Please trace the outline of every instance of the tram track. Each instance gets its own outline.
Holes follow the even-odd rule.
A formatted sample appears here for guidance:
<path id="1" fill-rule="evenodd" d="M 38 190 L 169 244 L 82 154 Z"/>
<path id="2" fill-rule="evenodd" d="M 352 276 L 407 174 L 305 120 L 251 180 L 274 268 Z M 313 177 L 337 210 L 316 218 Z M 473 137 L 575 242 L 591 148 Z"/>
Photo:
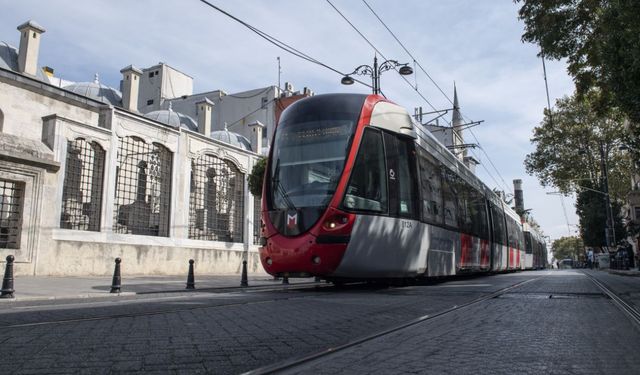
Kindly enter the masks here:
<path id="1" fill-rule="evenodd" d="M 524 285 L 540 279 L 540 277 L 525 280 L 473 300 L 441 311 L 436 313 L 422 316 L 400 324 L 374 333 L 363 337 L 358 338 L 341 345 L 324 349 L 320 351 L 280 362 L 248 371 L 242 375 L 260 375 L 277 373 L 295 368 L 322 358 L 348 349 L 357 345 L 363 344 L 422 323 L 428 322 L 435 319 L 483 302 L 496 298 Z"/>
<path id="2" fill-rule="evenodd" d="M 0 323 L 0 329 L 4 329 L 19 328 L 73 323 L 148 316 L 177 313 L 196 310 L 222 308 L 297 299 L 308 298 L 314 295 L 302 295 L 300 296 L 283 296 L 280 298 L 273 298 L 215 304 L 199 305 L 191 305 L 174 308 L 168 308 L 128 313 L 98 315 L 94 316 L 60 319 L 55 319 L 33 322 L 10 324 L 4 324 Z M 306 283 L 299 283 L 282 286 L 228 287 L 201 289 L 197 290 L 206 292 L 217 291 L 220 295 L 239 293 L 278 292 L 315 290 L 336 287 L 330 284 Z M 167 303 L 173 301 L 180 301 L 190 297 L 195 297 L 192 291 L 187 294 L 179 297 L 171 297 L 160 300 L 151 300 L 155 302 Z M 122 304 L 116 305 L 111 302 L 97 302 L 97 306 L 92 306 L 93 308 L 122 306 Z M 144 300 L 127 300 L 126 303 L 131 304 L 148 302 Z M 68 308 L 74 304 L 69 305 L 55 305 L 61 309 Z M 3 314 L 19 313 L 17 309 Z M 48 307 L 45 305 L 32 306 L 38 308 Z M 79 305 L 86 306 L 86 302 Z M 191 303 L 194 301 L 186 301 Z"/>
<path id="3" fill-rule="evenodd" d="M 622 298 L 616 293 L 608 287 L 601 281 L 587 272 L 583 272 L 606 296 L 610 299 L 612 303 L 626 315 L 640 328 L 640 311 L 632 304 L 626 301 Z"/>

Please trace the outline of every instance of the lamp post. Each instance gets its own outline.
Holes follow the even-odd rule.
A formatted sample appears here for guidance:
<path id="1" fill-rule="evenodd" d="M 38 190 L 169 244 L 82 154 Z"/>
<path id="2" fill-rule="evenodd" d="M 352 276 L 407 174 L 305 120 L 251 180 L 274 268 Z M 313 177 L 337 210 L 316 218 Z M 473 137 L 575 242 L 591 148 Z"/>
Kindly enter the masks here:
<path id="1" fill-rule="evenodd" d="M 413 73 L 413 69 L 409 67 L 407 63 L 403 64 L 399 63 L 395 60 L 387 60 L 379 65 L 378 64 L 377 56 L 374 56 L 374 62 L 373 67 L 368 65 L 359 65 L 353 72 L 346 75 L 341 79 L 341 83 L 345 85 L 350 85 L 354 83 L 354 79 L 350 76 L 355 74 L 360 75 L 369 75 L 372 79 L 372 86 L 373 94 L 380 94 L 380 76 L 383 72 L 400 67 L 398 71 L 400 75 L 409 75 Z"/>

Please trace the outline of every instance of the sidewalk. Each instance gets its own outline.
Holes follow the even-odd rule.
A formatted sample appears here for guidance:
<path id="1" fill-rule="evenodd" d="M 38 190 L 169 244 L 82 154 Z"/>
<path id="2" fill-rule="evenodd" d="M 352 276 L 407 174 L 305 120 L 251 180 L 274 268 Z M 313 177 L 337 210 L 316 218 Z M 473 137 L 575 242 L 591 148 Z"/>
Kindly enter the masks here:
<path id="1" fill-rule="evenodd" d="M 49 277 L 17 276 L 14 280 L 14 299 L 0 299 L 0 304 L 13 301 L 42 300 L 71 299 L 105 297 L 130 296 L 138 294 L 186 292 L 186 276 L 152 276 L 122 277 L 121 286 L 121 293 L 110 293 L 112 277 Z M 241 275 L 204 275 L 200 277 L 195 276 L 195 291 L 214 288 L 229 288 L 240 287 Z M 271 276 L 264 274 L 248 277 L 248 286 L 274 286 L 282 284 L 282 279 L 274 280 Z M 312 282 L 314 278 L 293 278 L 289 280 L 291 284 L 308 282 Z"/>
<path id="2" fill-rule="evenodd" d="M 636 269 L 623 270 L 609 269 L 609 273 L 611 274 L 627 276 L 640 276 L 640 270 Z"/>

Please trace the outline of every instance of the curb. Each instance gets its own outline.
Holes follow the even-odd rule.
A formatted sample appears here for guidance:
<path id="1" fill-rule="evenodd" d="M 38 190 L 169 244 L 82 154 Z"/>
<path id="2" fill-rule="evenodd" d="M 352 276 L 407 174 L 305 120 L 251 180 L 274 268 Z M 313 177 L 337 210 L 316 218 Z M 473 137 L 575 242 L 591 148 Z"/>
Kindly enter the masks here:
<path id="1" fill-rule="evenodd" d="M 636 277 L 640 276 L 640 271 L 636 270 L 627 270 L 629 271 L 621 270 L 611 270 L 611 268 L 608 272 L 611 274 L 620 275 L 625 276 Z"/>
<path id="2" fill-rule="evenodd" d="M 19 302 L 26 301 L 42 301 L 65 300 L 79 299 L 102 298 L 114 298 L 126 296 L 133 296 L 138 294 L 134 292 L 121 292 L 119 293 L 89 293 L 73 295 L 47 296 L 21 296 L 19 295 L 13 298 L 8 298 L 0 299 L 0 304 L 5 303 Z"/>

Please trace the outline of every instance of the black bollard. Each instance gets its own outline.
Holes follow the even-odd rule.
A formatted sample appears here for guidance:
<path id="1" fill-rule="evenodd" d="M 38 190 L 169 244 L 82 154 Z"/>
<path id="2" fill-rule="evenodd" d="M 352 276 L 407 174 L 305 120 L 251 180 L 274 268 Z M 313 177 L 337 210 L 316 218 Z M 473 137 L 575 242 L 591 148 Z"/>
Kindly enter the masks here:
<path id="1" fill-rule="evenodd" d="M 247 265 L 247 260 L 243 260 L 242 265 L 242 272 L 241 283 L 241 287 L 248 287 Z"/>
<path id="2" fill-rule="evenodd" d="M 6 265 L 2 287 L 1 291 L 0 298 L 14 298 L 14 285 L 13 268 L 14 258 L 13 254 L 6 257 Z"/>
<path id="3" fill-rule="evenodd" d="M 190 258 L 189 263 L 188 277 L 187 280 L 186 289 L 195 289 L 194 267 L 194 260 Z"/>
<path id="4" fill-rule="evenodd" d="M 316 276 L 314 280 L 317 284 L 318 283 L 322 281 L 320 277 L 318 276 Z"/>
<path id="5" fill-rule="evenodd" d="M 283 279 L 282 284 L 288 285 L 289 283 L 288 276 L 283 276 Z"/>
<path id="6" fill-rule="evenodd" d="M 115 266 L 110 293 L 120 293 L 121 291 L 121 273 L 120 269 L 121 257 L 120 259 L 119 257 L 115 259 Z"/>

